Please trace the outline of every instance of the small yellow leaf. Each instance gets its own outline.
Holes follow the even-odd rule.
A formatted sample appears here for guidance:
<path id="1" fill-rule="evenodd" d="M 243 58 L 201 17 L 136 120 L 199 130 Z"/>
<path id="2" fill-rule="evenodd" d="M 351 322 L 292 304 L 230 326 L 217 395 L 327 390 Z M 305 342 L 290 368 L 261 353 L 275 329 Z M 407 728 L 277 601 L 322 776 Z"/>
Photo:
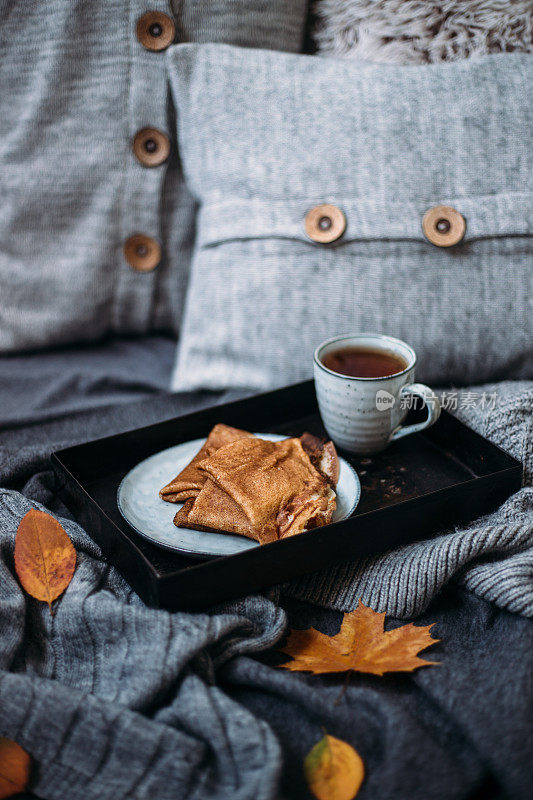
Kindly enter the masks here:
<path id="1" fill-rule="evenodd" d="M 22 747 L 9 739 L 0 737 L 0 800 L 4 798 L 8 798 L 23 792 L 27 787 L 30 775 L 30 757 Z"/>
<path id="2" fill-rule="evenodd" d="M 307 782 L 312 792 L 318 800 L 352 800 L 357 794 L 364 778 L 364 762 L 355 749 L 346 742 L 326 734 L 312 749 L 304 761 L 304 771 Z"/>
<path id="3" fill-rule="evenodd" d="M 23 587 L 28 593 L 37 599 L 47 602 L 51 611 L 51 604 L 68 586 L 73 576 L 76 564 L 76 553 L 71 541 L 61 525 L 49 514 L 32 508 L 22 519 L 18 527 L 15 543 L 15 569 Z"/>

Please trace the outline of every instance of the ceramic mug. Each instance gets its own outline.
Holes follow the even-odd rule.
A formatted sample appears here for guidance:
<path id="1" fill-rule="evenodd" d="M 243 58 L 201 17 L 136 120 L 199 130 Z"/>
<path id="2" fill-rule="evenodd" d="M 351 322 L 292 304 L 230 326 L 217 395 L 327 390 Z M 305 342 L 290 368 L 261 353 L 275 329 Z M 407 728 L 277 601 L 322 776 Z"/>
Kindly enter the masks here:
<path id="1" fill-rule="evenodd" d="M 335 444 L 349 452 L 367 455 L 376 453 L 384 449 L 392 442 L 433 425 L 440 416 L 440 404 L 432 389 L 423 384 L 414 383 L 416 355 L 412 347 L 398 339 L 380 334 L 362 333 L 334 337 L 320 344 L 314 355 L 314 376 L 316 393 L 321 417 L 328 434 Z M 351 347 L 379 351 L 398 356 L 407 366 L 401 371 L 389 376 L 365 378 L 354 377 L 335 372 L 325 366 L 322 360 L 330 353 L 345 347 Z M 409 410 L 408 398 L 414 396 L 421 398 L 427 407 L 428 415 L 425 421 L 405 426 L 401 425 Z"/>

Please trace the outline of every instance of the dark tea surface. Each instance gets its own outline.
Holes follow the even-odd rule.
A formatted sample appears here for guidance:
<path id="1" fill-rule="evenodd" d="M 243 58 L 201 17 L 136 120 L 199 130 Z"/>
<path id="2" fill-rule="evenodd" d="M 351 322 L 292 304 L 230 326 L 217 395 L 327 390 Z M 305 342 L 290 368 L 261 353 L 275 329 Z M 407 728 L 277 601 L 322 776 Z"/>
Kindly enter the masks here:
<path id="1" fill-rule="evenodd" d="M 398 355 L 381 350 L 374 350 L 366 348 L 344 347 L 327 354 L 321 359 L 324 366 L 335 372 L 352 377 L 371 378 L 390 376 L 403 371 L 407 366 L 407 362 Z"/>

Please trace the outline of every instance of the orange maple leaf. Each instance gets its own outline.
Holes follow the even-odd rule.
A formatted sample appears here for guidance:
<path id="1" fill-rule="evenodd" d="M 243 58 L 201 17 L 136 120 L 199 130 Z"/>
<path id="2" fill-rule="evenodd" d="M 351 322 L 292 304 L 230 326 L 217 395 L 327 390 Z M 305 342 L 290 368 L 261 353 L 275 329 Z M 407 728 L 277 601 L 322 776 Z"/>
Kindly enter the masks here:
<path id="1" fill-rule="evenodd" d="M 38 600 L 46 601 L 52 612 L 52 603 L 68 586 L 73 576 L 76 564 L 76 552 L 71 541 L 60 523 L 47 513 L 32 508 L 22 519 L 19 524 L 15 541 L 15 569 L 22 585 L 27 592 Z"/>
<path id="2" fill-rule="evenodd" d="M 279 666 L 294 671 L 307 671 L 317 674 L 345 672 L 350 670 L 381 675 L 386 672 L 411 671 L 419 667 L 438 663 L 419 658 L 417 653 L 440 640 L 432 638 L 430 631 L 433 625 L 415 626 L 410 623 L 389 631 L 384 631 L 385 613 L 376 612 L 359 601 L 358 607 L 353 611 L 344 615 L 339 633 L 329 637 L 313 628 L 291 631 L 286 645 L 280 650 L 284 653 L 294 659 Z"/>

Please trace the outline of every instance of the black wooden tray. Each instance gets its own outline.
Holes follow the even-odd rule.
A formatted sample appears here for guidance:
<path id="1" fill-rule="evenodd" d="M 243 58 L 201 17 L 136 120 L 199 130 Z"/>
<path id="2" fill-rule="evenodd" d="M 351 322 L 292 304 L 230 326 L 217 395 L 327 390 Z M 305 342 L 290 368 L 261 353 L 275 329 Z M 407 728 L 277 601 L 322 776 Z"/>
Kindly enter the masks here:
<path id="1" fill-rule="evenodd" d="M 175 444 L 206 435 L 217 421 L 245 429 L 299 435 L 305 431 L 325 436 L 318 412 L 312 380 L 271 392 L 193 413 L 150 426 L 71 447 L 51 454 L 59 494 L 78 520 L 146 603 L 171 609 L 198 608 L 250 593 L 322 568 L 326 565 L 388 550 L 425 537 L 493 510 L 521 485 L 521 463 L 444 411 L 436 424 L 425 432 L 404 438 L 374 457 L 358 457 L 340 451 L 359 473 L 362 489 L 361 500 L 354 514 L 346 520 L 287 539 L 230 556 L 217 557 L 201 562 L 161 549 L 142 538 L 123 520 L 116 503 L 117 488 L 125 474 L 141 460 Z"/>

